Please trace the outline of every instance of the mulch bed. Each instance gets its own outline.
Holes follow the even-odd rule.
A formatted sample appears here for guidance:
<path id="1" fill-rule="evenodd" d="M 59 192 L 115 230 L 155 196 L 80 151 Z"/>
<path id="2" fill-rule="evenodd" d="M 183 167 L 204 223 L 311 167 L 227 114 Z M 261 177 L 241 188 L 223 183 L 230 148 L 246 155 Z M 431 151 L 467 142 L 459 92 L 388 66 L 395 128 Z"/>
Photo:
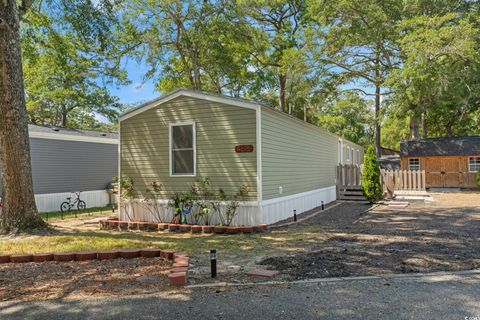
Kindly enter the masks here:
<path id="1" fill-rule="evenodd" d="M 0 265 L 0 301 L 15 300 L 40 300 L 66 298 L 73 298 L 85 296 L 100 295 L 106 296 L 153 293 L 169 289 L 168 276 L 171 262 L 158 257 L 145 259 L 146 258 L 127 259 L 60 262 L 50 261 L 42 263 L 12 263 Z"/>

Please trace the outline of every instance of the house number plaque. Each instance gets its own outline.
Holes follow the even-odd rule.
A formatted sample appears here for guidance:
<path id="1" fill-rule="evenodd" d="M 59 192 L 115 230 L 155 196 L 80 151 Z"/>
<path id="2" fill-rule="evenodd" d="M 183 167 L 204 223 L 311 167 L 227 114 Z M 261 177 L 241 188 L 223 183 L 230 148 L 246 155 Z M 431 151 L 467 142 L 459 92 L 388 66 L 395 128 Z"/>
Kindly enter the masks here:
<path id="1" fill-rule="evenodd" d="M 249 153 L 253 152 L 254 148 L 253 145 L 239 145 L 235 146 L 235 152 L 238 153 Z"/>

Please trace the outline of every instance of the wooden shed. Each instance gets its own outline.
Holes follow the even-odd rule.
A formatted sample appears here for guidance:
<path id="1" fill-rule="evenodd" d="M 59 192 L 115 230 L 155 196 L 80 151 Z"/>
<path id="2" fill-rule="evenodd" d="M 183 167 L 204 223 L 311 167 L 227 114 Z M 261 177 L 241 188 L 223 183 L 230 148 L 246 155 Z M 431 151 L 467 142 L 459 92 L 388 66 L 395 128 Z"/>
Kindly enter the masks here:
<path id="1" fill-rule="evenodd" d="M 464 136 L 458 137 L 430 138 L 406 141 L 402 141 L 400 146 L 401 166 L 403 170 L 425 170 L 426 174 L 426 184 L 427 188 L 433 187 L 448 188 L 472 188 L 476 187 L 475 177 L 478 170 L 480 170 L 480 136 Z"/>

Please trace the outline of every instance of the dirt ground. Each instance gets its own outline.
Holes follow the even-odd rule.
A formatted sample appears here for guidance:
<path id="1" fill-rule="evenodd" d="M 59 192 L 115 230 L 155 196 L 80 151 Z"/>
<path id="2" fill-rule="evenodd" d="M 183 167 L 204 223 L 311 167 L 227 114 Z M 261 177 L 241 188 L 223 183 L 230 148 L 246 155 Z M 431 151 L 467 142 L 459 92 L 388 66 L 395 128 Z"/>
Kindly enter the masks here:
<path id="1" fill-rule="evenodd" d="M 433 197 L 435 201 L 411 203 L 406 209 L 391 209 L 385 205 L 380 205 L 364 213 L 366 206 L 350 203 L 344 203 L 332 210 L 313 218 L 306 223 L 329 235 L 327 240 L 311 246 L 308 252 L 285 256 L 270 257 L 259 262 L 269 268 L 281 271 L 284 279 L 297 279 L 323 277 L 335 277 L 403 273 L 480 269 L 480 193 L 468 194 L 442 194 Z M 462 206 L 466 202 L 470 206 Z"/>
<path id="2" fill-rule="evenodd" d="M 0 301 L 15 300 L 29 300 L 68 299 L 85 297 L 94 295 L 109 296 L 116 296 L 147 293 L 168 290 L 168 275 L 171 263 L 159 258 L 135 258 L 137 259 L 96 260 L 81 262 L 54 262 L 15 264 L 0 264 Z"/>

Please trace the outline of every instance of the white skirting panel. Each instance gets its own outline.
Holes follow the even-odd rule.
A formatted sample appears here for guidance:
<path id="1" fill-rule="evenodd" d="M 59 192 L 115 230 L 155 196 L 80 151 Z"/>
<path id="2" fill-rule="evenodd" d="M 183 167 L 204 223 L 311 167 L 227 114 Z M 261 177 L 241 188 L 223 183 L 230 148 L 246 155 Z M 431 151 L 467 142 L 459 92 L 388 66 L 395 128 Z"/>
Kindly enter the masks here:
<path id="1" fill-rule="evenodd" d="M 39 212 L 47 212 L 60 211 L 60 206 L 62 202 L 66 201 L 66 197 L 71 197 L 72 203 L 76 197 L 74 193 L 67 192 L 65 193 L 39 194 L 36 194 L 35 197 L 37 208 Z M 85 201 L 87 208 L 99 207 L 103 207 L 107 206 L 110 202 L 109 195 L 106 190 L 94 190 L 90 191 L 83 191 L 80 195 L 81 200 Z"/>
<path id="2" fill-rule="evenodd" d="M 262 201 L 261 208 L 262 206 L 262 213 L 263 223 L 271 224 L 293 216 L 293 210 L 296 210 L 298 214 L 312 209 L 321 205 L 322 200 L 326 204 L 336 200 L 336 186 L 326 187 L 327 188 L 318 189 L 297 194 Z"/>
<path id="3" fill-rule="evenodd" d="M 156 204 L 140 200 L 136 200 L 129 202 L 121 202 L 119 213 L 119 220 L 126 221 L 168 222 L 172 221 L 173 215 L 173 210 L 168 206 L 168 202 L 160 200 Z M 257 202 L 245 202 L 240 204 L 235 217 L 231 226 L 242 226 L 257 225 L 261 223 L 261 217 L 259 213 Z M 221 223 L 214 213 L 211 220 L 212 225 Z M 191 218 L 193 216 L 189 215 L 187 217 L 189 223 L 194 223 Z M 203 221 L 199 221 L 198 224 L 203 224 Z"/>

